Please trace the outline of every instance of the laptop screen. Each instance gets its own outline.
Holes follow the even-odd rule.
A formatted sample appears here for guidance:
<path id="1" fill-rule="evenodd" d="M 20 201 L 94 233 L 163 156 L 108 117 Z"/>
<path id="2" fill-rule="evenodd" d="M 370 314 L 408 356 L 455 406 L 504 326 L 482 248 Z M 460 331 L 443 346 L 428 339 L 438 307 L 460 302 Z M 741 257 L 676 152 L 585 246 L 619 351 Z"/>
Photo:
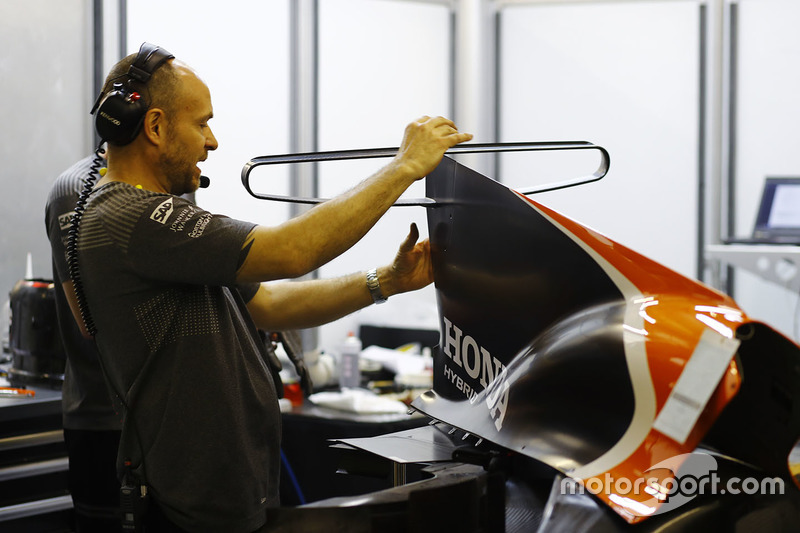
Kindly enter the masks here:
<path id="1" fill-rule="evenodd" d="M 754 237 L 767 239 L 771 237 L 800 235 L 800 177 L 767 177 L 765 183 L 754 232 Z"/>

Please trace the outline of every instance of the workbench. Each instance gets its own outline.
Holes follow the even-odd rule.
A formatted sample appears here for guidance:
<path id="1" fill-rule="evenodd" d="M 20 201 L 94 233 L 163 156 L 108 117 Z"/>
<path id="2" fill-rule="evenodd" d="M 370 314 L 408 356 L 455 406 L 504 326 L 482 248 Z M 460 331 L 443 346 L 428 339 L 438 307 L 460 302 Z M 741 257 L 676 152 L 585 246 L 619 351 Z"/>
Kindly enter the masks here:
<path id="1" fill-rule="evenodd" d="M 67 484 L 68 461 L 63 435 L 60 390 L 44 387 L 28 386 L 36 395 L 32 397 L 0 397 L 0 529 L 5 533 L 70 532 L 72 503 Z M 4 379 L 0 379 L 0 386 L 10 386 Z"/>
<path id="2" fill-rule="evenodd" d="M 360 495 L 393 487 L 392 465 L 387 461 L 382 464 L 364 464 L 360 471 L 343 471 L 341 458 L 342 452 L 331 445 L 335 439 L 371 437 L 423 426 L 429 422 L 423 415 L 393 414 L 361 414 L 316 406 L 307 402 L 302 406 L 283 414 L 282 450 L 284 455 L 281 476 L 281 505 L 289 506 L 313 502 L 334 497 Z M 368 462 L 368 454 L 362 454 L 363 461 Z M 293 484 L 296 480 L 300 495 Z"/>
<path id="3" fill-rule="evenodd" d="M 72 504 L 67 482 L 68 461 L 63 439 L 60 391 L 44 387 L 30 387 L 37 394 L 32 398 L 0 398 L 0 530 L 4 533 L 50 533 L 70 531 Z M 283 449 L 285 462 L 282 469 L 281 490 L 282 505 L 296 505 L 302 502 L 294 485 L 297 481 L 304 502 L 310 502 L 332 497 L 362 494 L 392 487 L 391 468 L 382 473 L 380 469 L 346 475 L 338 471 L 339 452 L 331 447 L 331 439 L 374 436 L 426 425 L 427 419 L 419 415 L 393 414 L 358 414 L 315 406 L 309 402 L 283 415 Z M 9 386 L 1 377 L 0 386 Z"/>

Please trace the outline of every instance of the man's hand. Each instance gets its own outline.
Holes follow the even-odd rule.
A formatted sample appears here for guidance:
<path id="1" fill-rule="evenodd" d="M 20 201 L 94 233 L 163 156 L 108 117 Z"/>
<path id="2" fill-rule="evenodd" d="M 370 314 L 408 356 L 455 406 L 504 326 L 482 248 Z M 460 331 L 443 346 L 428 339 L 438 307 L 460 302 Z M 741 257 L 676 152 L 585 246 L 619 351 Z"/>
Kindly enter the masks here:
<path id="1" fill-rule="evenodd" d="M 340 278 L 264 283 L 254 297 L 246 305 L 257 327 L 265 331 L 283 331 L 315 327 L 337 319 L 372 304 L 373 300 L 367 287 L 364 272 L 357 272 Z M 392 264 L 377 268 L 382 294 L 386 297 L 422 288 L 430 284 L 433 280 L 430 246 L 428 239 L 418 243 L 419 233 L 417 226 L 412 224 L 409 234 L 401 245 Z"/>
<path id="2" fill-rule="evenodd" d="M 421 179 L 433 170 L 438 165 L 446 151 L 457 144 L 468 141 L 473 138 L 472 134 L 464 133 L 459 133 L 457 128 L 451 120 L 441 117 L 432 118 L 427 116 L 423 116 L 414 122 L 408 124 L 405 130 L 404 137 L 395 160 L 399 164 L 408 170 L 415 179 Z"/>
<path id="3" fill-rule="evenodd" d="M 433 273 L 430 252 L 430 244 L 427 239 L 417 243 L 419 236 L 419 231 L 416 225 L 412 223 L 409 234 L 401 245 L 392 265 L 378 269 L 379 277 L 383 293 L 387 296 L 420 289 L 430 284 L 433 280 Z"/>

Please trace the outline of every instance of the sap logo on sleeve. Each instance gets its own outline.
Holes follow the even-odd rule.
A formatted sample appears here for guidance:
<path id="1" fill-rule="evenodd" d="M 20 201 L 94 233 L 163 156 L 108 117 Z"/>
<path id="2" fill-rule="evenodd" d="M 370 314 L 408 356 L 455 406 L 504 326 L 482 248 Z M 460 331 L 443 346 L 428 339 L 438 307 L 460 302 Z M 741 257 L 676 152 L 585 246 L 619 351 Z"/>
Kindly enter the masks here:
<path id="1" fill-rule="evenodd" d="M 69 229 L 75 212 L 71 211 L 60 215 L 59 214 L 58 219 L 60 230 L 65 231 Z"/>
<path id="2" fill-rule="evenodd" d="M 157 206 L 150 216 L 150 220 L 151 219 L 164 225 L 172 213 L 174 208 L 173 203 L 173 199 L 169 198 Z"/>

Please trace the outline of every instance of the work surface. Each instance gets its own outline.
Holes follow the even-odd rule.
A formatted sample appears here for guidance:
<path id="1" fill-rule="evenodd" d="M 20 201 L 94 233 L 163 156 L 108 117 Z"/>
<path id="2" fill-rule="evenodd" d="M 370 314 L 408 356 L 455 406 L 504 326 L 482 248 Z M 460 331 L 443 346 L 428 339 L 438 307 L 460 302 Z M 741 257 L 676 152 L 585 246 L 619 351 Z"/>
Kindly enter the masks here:
<path id="1" fill-rule="evenodd" d="M 385 469 L 378 468 L 367 475 L 363 472 L 356 475 L 340 472 L 340 451 L 331 447 L 331 440 L 338 439 L 368 437 L 391 433 L 422 426 L 428 424 L 428 419 L 420 415 L 394 414 L 360 414 L 319 407 L 306 402 L 302 407 L 297 407 L 283 415 L 283 430 L 282 447 L 285 459 L 282 470 L 281 489 L 281 505 L 294 505 L 333 497 L 358 495 L 391 487 L 391 467 L 387 464 Z M 293 484 L 292 474 L 298 485 Z"/>
<path id="2" fill-rule="evenodd" d="M 427 419 L 421 415 L 395 414 L 362 414 L 321 407 L 305 402 L 303 406 L 297 407 L 283 414 L 283 458 L 281 498 L 284 505 L 292 505 L 334 497 L 355 495 L 391 487 L 390 472 L 369 476 L 338 473 L 339 453 L 330 446 L 333 439 L 370 437 L 426 425 Z M 30 439 L 32 435 L 61 441 L 61 391 L 44 387 L 31 387 L 36 393 L 35 397 L 0 398 L 0 449 L 6 444 L 11 445 L 21 438 Z M 0 386 L 9 386 L 6 381 L 0 379 Z"/>
<path id="3" fill-rule="evenodd" d="M 35 392 L 35 396 L 29 397 L 26 395 L 18 397 L 8 397 L 0 396 L 0 422 L 3 426 L 0 433 L 5 433 L 5 426 L 7 422 L 49 415 L 61 415 L 61 391 L 48 388 L 28 387 Z M 4 378 L 0 380 L 0 387 L 5 387 L 10 386 Z"/>

